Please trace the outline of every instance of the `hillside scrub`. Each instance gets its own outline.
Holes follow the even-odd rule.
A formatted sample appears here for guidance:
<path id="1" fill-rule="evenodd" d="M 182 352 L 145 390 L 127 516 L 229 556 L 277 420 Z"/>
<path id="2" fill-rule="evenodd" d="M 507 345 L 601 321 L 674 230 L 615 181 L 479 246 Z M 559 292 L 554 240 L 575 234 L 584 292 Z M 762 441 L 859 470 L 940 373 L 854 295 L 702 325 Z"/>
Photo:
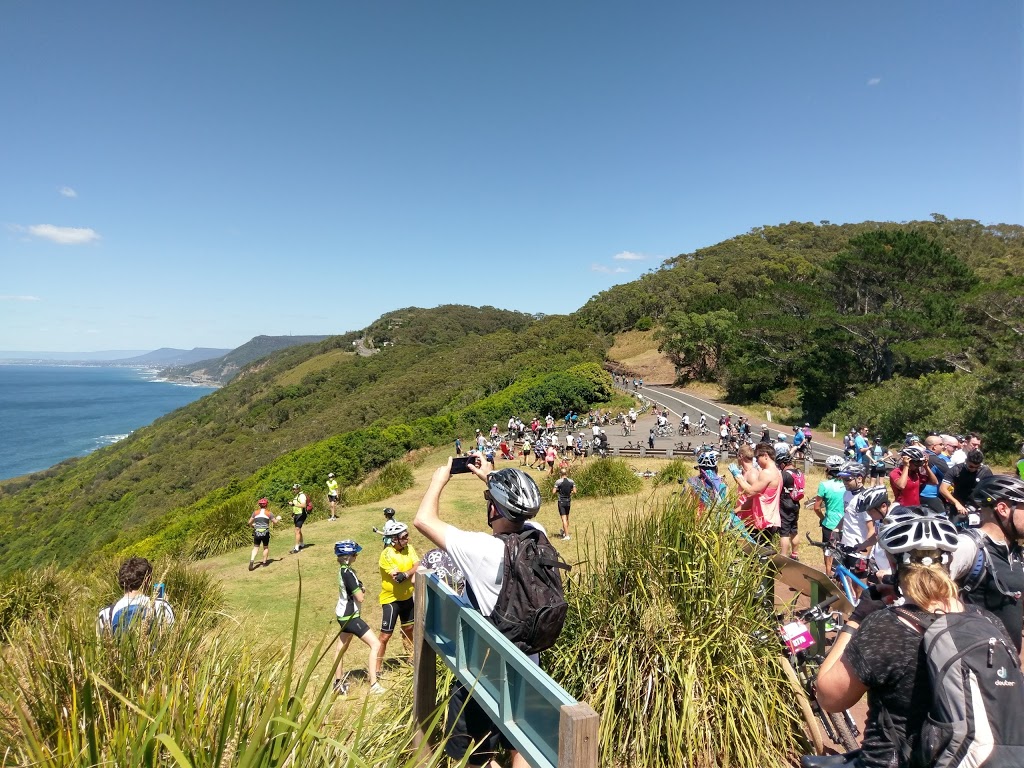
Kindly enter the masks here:
<path id="1" fill-rule="evenodd" d="M 779 669 L 772 614 L 760 597 L 766 565 L 745 551 L 738 536 L 725 535 L 714 511 L 698 517 L 693 502 L 677 497 L 652 509 L 628 515 L 599 546 L 588 541 L 579 556 L 589 567 L 575 570 L 566 595 L 571 607 L 556 652 L 546 659 L 552 674 L 576 698 L 587 701 L 602 715 L 599 734 L 602 765 L 653 768 L 708 768 L 723 765 L 754 768 L 784 765 L 801 743 L 792 692 Z"/>

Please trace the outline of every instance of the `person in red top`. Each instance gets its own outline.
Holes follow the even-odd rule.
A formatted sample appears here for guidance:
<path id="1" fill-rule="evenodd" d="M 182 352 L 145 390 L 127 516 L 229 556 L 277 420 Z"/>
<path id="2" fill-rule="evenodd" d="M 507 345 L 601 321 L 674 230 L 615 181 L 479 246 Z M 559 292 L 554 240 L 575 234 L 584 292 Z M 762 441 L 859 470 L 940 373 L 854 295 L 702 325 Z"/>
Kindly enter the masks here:
<path id="1" fill-rule="evenodd" d="M 920 490 L 923 484 L 938 484 L 937 479 L 927 463 L 923 450 L 915 446 L 909 446 L 900 451 L 901 465 L 890 472 L 889 478 L 894 497 L 894 504 L 904 506 L 915 506 L 920 505 Z"/>

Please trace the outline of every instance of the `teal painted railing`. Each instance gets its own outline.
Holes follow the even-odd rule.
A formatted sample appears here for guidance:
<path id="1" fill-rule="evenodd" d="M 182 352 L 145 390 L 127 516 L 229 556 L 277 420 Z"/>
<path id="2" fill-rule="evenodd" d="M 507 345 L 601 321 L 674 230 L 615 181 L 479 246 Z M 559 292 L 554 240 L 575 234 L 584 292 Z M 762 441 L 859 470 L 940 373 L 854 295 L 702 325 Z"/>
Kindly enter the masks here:
<path id="1" fill-rule="evenodd" d="M 440 658 L 460 683 L 470 689 L 475 699 L 533 768 L 596 768 L 598 716 L 588 704 L 578 702 L 495 629 L 493 625 L 426 570 L 417 575 L 415 595 L 416 617 L 414 644 L 414 715 L 420 727 L 420 738 L 437 707 L 436 658 Z"/>

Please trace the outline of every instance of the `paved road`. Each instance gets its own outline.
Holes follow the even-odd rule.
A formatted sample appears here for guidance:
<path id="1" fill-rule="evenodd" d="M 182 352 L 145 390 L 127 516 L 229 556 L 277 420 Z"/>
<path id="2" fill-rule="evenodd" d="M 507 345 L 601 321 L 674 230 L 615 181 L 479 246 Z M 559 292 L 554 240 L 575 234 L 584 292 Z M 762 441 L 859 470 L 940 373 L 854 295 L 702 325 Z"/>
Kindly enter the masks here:
<path id="1" fill-rule="evenodd" d="M 748 410 L 722 404 L 688 392 L 680 388 L 655 385 L 645 385 L 639 392 L 670 410 L 670 422 L 677 427 L 683 413 L 688 413 L 693 425 L 698 423 L 701 412 L 708 416 L 708 426 L 713 433 L 703 438 L 666 438 L 658 441 L 657 448 L 667 447 L 670 441 L 674 443 L 682 439 L 692 440 L 696 446 L 702 440 L 712 443 L 717 442 L 717 420 L 724 413 L 747 416 L 755 428 L 763 423 L 767 423 L 773 436 L 781 432 L 791 439 L 793 426 L 765 421 L 764 414 L 759 415 Z M 814 454 L 819 460 L 831 455 L 842 455 L 841 441 L 834 441 L 829 434 L 826 438 L 816 431 L 812 445 Z M 639 420 L 636 435 L 641 439 L 645 439 L 654 421 L 653 417 L 646 417 L 642 426 Z M 621 445 L 627 438 L 623 438 L 617 443 L 613 438 L 612 446 Z"/>

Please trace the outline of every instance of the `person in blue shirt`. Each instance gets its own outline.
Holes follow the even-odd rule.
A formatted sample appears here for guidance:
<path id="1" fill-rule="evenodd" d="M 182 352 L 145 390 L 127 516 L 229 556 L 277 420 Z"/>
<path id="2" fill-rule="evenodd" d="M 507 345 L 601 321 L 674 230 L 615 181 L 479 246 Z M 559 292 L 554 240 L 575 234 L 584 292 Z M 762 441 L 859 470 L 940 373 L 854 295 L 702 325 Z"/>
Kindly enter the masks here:
<path id="1" fill-rule="evenodd" d="M 855 460 L 863 466 L 866 471 L 869 467 L 871 462 L 871 446 L 867 436 L 868 434 L 868 428 L 866 425 L 861 427 L 858 433 L 854 439 L 854 448 Z"/>
<path id="2" fill-rule="evenodd" d="M 939 487 L 944 476 L 948 471 L 949 467 L 945 459 L 942 455 L 943 443 L 941 436 L 934 434 L 929 434 L 924 441 L 926 461 L 931 469 L 938 483 L 922 483 L 920 491 L 920 504 L 942 514 L 947 514 L 946 504 L 939 494 Z"/>

